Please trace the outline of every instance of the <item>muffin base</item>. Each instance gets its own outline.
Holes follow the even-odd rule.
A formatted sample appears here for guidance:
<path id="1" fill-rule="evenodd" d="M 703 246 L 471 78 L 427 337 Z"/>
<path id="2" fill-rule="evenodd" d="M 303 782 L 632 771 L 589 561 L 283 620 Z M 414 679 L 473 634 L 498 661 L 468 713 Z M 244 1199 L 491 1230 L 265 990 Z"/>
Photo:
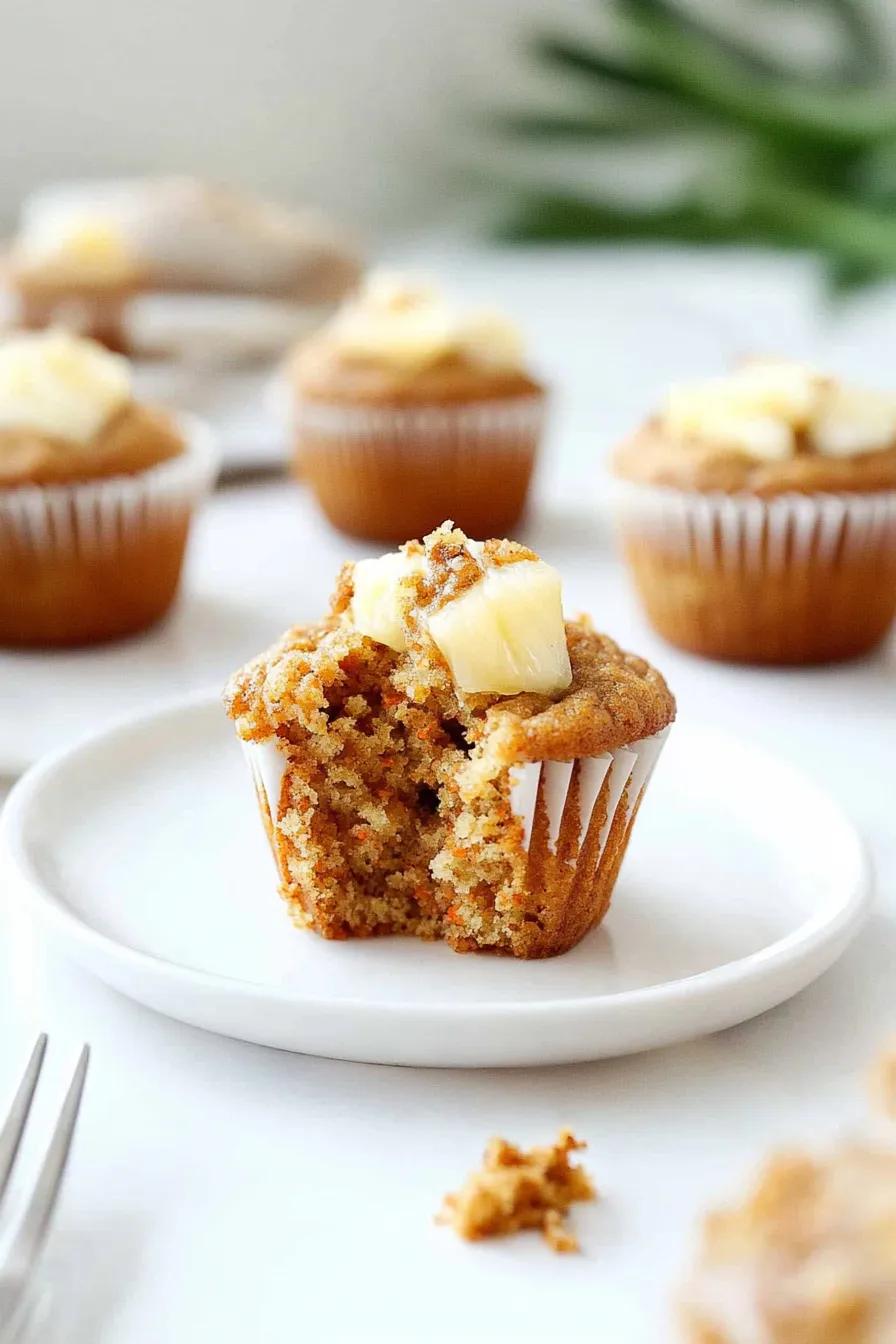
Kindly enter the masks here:
<path id="1" fill-rule="evenodd" d="M 657 632 L 673 645 L 711 659 L 759 664 L 800 665 L 840 661 L 862 656 L 882 642 L 896 615 L 896 494 L 849 496 L 784 496 L 768 501 L 752 497 L 695 495 L 664 489 L 624 487 L 618 495 L 624 553 L 647 615 Z"/>
<path id="2" fill-rule="evenodd" d="M 0 491 L 0 644 L 10 647 L 52 648 L 93 644 L 131 635 L 157 622 L 171 606 L 178 587 L 192 513 L 213 479 L 217 459 L 205 427 L 183 418 L 187 446 L 184 453 L 144 472 L 67 486 L 29 487 Z"/>
<path id="3" fill-rule="evenodd" d="M 369 804 L 360 790 L 346 823 L 339 822 L 338 807 L 345 802 L 345 781 L 339 779 L 332 792 L 308 760 L 282 740 L 243 742 L 263 823 L 280 879 L 280 891 L 296 923 L 331 939 L 407 934 L 430 940 L 443 938 L 458 952 L 490 950 L 529 960 L 566 953 L 606 916 L 641 800 L 669 730 L 625 748 L 571 762 L 531 762 L 465 787 L 459 799 L 448 781 L 464 769 L 463 754 L 443 745 L 426 784 L 409 783 L 407 797 L 390 802 L 404 807 L 403 828 L 390 839 L 389 854 L 406 847 L 396 877 L 377 879 L 377 860 L 366 848 L 378 799 L 388 792 L 375 765 L 380 736 L 395 745 L 394 723 L 374 724 L 365 713 L 361 735 L 371 743 Z M 349 866 L 344 874 L 332 867 L 337 851 Z M 362 884 L 348 872 L 370 874 Z M 420 761 L 410 773 L 420 779 Z"/>
<path id="4" fill-rule="evenodd" d="M 514 401 L 422 407 L 381 406 L 342 408 L 306 402 L 298 410 L 293 470 L 311 486 L 326 516 L 336 529 L 361 539 L 397 543 L 432 532 L 447 516 L 471 536 L 507 536 L 518 525 L 525 507 L 543 424 L 545 397 L 538 395 Z"/>

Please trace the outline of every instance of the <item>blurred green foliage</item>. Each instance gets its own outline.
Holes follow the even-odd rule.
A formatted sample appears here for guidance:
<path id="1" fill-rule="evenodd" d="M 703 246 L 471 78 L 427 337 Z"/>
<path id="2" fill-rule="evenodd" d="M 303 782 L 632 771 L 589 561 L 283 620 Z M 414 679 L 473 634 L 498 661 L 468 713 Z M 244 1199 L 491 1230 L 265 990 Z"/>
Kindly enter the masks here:
<path id="1" fill-rule="evenodd" d="M 516 150 L 506 157 L 519 164 L 523 152 L 548 167 L 571 160 L 564 172 L 536 170 L 514 176 L 512 206 L 503 219 L 502 236 L 522 240 L 643 239 L 717 243 L 757 242 L 813 250 L 824 256 L 835 284 L 853 285 L 896 273 L 896 72 L 886 38 L 862 0 L 818 0 L 813 9 L 825 18 L 834 37 L 832 57 L 822 69 L 806 68 L 775 44 L 775 6 L 741 3 L 741 19 L 753 7 L 767 40 L 764 46 L 718 23 L 716 15 L 684 8 L 673 0 L 615 0 L 613 36 L 572 37 L 544 34 L 531 41 L 531 54 L 543 71 L 550 72 L 567 105 L 497 114 L 491 125 Z M 652 195 L 626 191 L 624 171 L 614 171 L 615 156 L 640 155 L 649 173 L 653 159 L 679 144 L 687 167 L 672 188 Z M 806 18 L 807 0 L 777 0 L 779 15 L 799 4 Z"/>

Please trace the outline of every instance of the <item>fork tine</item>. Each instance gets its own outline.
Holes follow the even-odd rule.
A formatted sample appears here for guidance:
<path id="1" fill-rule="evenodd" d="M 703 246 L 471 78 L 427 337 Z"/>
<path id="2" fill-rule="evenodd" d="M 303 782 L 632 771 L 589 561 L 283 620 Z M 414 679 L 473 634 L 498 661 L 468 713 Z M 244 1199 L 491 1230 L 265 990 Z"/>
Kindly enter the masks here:
<path id="1" fill-rule="evenodd" d="M 31 1199 L 17 1231 L 9 1253 L 9 1265 L 13 1272 L 21 1275 L 21 1285 L 24 1290 L 47 1235 L 65 1172 L 83 1095 L 90 1055 L 89 1046 L 84 1045 Z"/>
<path id="2" fill-rule="evenodd" d="M 0 1134 L 0 1202 L 5 1195 L 19 1149 L 41 1071 L 47 1046 L 47 1034 L 41 1034 L 36 1041 L 30 1060 L 13 1102 L 9 1115 Z"/>

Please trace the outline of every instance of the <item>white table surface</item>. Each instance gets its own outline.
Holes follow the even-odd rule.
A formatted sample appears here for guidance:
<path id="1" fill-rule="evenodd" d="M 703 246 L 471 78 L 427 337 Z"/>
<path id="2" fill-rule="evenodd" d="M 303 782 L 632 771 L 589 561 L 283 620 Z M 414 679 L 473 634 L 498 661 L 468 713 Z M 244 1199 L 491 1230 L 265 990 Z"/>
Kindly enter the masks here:
<path id="1" fill-rule="evenodd" d="M 842 334 L 821 328 L 814 276 L 803 267 L 741 260 L 632 265 L 603 257 L 595 261 L 464 260 L 457 269 L 526 312 L 545 365 L 558 377 L 562 401 L 533 519 L 523 536 L 565 573 L 567 608 L 591 610 L 599 626 L 662 666 L 686 714 L 741 732 L 803 765 L 843 803 L 867 839 L 878 875 L 877 913 L 842 961 L 809 991 L 761 1020 L 694 1044 L 616 1062 L 524 1072 L 439 1072 L 362 1066 L 283 1054 L 206 1035 L 136 1007 L 51 955 L 10 903 L 0 904 L 0 1110 L 38 1029 L 48 1029 L 53 1045 L 38 1115 L 47 1118 L 81 1040 L 92 1042 L 94 1060 L 74 1161 L 47 1261 L 56 1297 L 38 1338 L 80 1344 L 325 1344 L 329 1341 L 604 1340 L 609 1344 L 672 1344 L 668 1301 L 701 1208 L 740 1185 L 769 1144 L 818 1140 L 862 1121 L 862 1071 L 896 1023 L 893 967 L 896 962 L 896 649 L 846 668 L 791 672 L 743 670 L 705 664 L 666 649 L 647 630 L 628 593 L 605 527 L 595 466 L 616 410 L 601 403 L 592 374 L 599 352 L 581 338 L 581 274 L 592 280 L 587 311 L 607 321 L 628 302 L 673 303 L 699 296 L 748 346 L 774 330 L 776 349 L 836 348 Z M 363 552 L 327 531 L 302 490 L 271 485 L 218 494 L 197 527 L 181 618 L 205 622 L 212 653 L 192 679 L 223 674 L 288 624 L 320 613 L 340 559 Z M 527 1143 L 547 1140 L 563 1124 L 590 1142 L 587 1160 L 603 1198 L 573 1213 L 584 1251 L 579 1257 L 554 1257 L 535 1236 L 470 1247 L 431 1222 L 443 1193 L 459 1182 L 493 1132 Z M 38 1122 L 21 1177 L 33 1166 L 46 1126 Z M 880 313 L 851 319 L 877 332 Z"/>

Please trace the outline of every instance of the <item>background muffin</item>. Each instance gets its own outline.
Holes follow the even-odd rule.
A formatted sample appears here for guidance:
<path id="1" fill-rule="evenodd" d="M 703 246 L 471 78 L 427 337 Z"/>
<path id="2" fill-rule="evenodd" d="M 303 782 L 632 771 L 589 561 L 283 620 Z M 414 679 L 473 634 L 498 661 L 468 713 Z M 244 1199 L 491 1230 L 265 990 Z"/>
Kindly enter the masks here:
<path id="1" fill-rule="evenodd" d="M 799 1152 L 781 1153 L 768 1161 L 749 1197 L 739 1206 L 714 1212 L 705 1221 L 698 1259 L 682 1293 L 686 1340 L 691 1344 L 866 1344 L 891 1340 L 896 1332 L 896 1156 L 891 1149 L 845 1144 L 822 1156 Z"/>
<path id="2" fill-rule="evenodd" d="M 624 550 L 648 616 L 659 633 L 682 648 L 714 658 L 771 663 L 812 663 L 853 657 L 872 649 L 885 635 L 896 612 L 896 397 L 848 387 L 803 365 L 757 359 L 723 380 L 673 389 L 662 412 L 619 448 L 613 461 Z"/>
<path id="3" fill-rule="evenodd" d="M 359 297 L 347 305 L 325 329 L 297 352 L 289 372 L 295 400 L 296 459 L 328 518 L 337 528 L 359 537 L 395 541 L 428 533 L 448 515 L 469 532 L 480 535 L 506 534 L 516 526 L 525 506 L 545 411 L 545 389 L 526 371 L 520 337 L 514 328 L 495 312 L 454 312 L 432 287 L 409 284 L 384 276 L 372 276 Z"/>
<path id="4" fill-rule="evenodd" d="M 93 343 L 55 330 L 44 334 L 12 337 L 0 345 L 0 644 L 41 646 L 86 643 L 131 633 L 152 623 L 167 611 L 177 590 L 192 512 L 214 476 L 214 452 L 203 428 L 133 402 L 128 362 Z"/>
<path id="5" fill-rule="evenodd" d="M 6 261 L 6 282 L 16 302 L 18 325 L 37 331 L 57 322 L 116 351 L 127 351 L 126 313 L 129 300 L 142 289 L 145 279 L 139 260 L 120 230 L 108 219 L 84 211 L 39 221 L 17 238 Z"/>

